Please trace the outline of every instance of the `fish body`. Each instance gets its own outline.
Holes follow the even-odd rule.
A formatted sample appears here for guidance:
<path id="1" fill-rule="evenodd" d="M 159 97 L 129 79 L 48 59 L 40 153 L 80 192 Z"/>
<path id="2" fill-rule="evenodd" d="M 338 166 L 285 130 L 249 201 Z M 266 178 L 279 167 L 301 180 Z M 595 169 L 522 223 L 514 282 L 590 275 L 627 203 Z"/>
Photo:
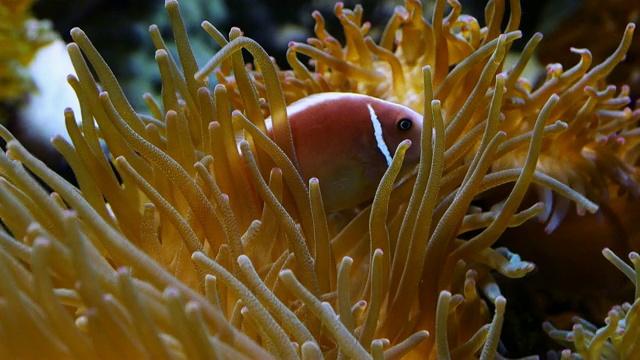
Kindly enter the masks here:
<path id="1" fill-rule="evenodd" d="M 407 107 L 365 95 L 349 93 L 322 93 L 309 96 L 290 105 L 287 111 L 300 172 L 306 182 L 313 177 L 319 180 L 325 209 L 330 212 L 355 206 L 373 197 L 380 181 L 388 167 L 399 143 L 406 139 L 411 140 L 413 145 L 406 152 L 403 168 L 399 176 L 405 175 L 419 162 L 420 152 L 419 146 L 423 119 L 422 115 Z"/>

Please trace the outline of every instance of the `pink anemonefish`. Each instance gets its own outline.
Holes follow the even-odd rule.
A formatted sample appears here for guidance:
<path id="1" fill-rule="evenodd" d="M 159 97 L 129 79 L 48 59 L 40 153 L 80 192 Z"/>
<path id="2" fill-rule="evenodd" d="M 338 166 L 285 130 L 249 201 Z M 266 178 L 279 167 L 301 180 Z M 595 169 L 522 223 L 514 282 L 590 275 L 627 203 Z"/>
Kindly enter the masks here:
<path id="1" fill-rule="evenodd" d="M 400 142 L 408 138 L 413 144 L 406 152 L 403 167 L 398 177 L 406 175 L 419 161 L 423 116 L 415 111 L 404 106 L 361 94 L 347 93 L 322 93 L 312 95 L 291 104 L 287 110 L 300 172 L 306 182 L 313 177 L 318 178 L 326 211 L 331 212 L 355 206 L 373 197 L 381 179 L 390 164 L 395 151 Z M 270 128 L 270 118 L 266 125 Z"/>

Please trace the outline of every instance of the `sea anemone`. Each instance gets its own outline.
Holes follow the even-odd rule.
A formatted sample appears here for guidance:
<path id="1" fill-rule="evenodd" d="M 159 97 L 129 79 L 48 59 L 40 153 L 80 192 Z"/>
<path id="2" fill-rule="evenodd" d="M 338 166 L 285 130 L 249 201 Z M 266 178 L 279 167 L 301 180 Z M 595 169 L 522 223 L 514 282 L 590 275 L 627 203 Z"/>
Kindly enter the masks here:
<path id="1" fill-rule="evenodd" d="M 480 27 L 475 19 L 462 15 L 456 1 L 450 14 L 444 17 L 445 1 L 438 1 L 431 26 L 421 17 L 421 3 L 412 0 L 396 11 L 378 45 L 367 38 L 359 7 L 349 11 L 339 4 L 335 7 L 348 39 L 345 48 L 324 31 L 319 13 L 314 13 L 318 38 L 307 44 L 291 44 L 290 71 L 279 71 L 259 44 L 232 28 L 228 40 L 208 21 L 202 26 L 222 47 L 207 65 L 199 67 L 194 59 L 176 0 L 165 2 L 176 40 L 180 66 L 167 49 L 157 27 L 149 27 L 163 84 L 159 100 L 146 93 L 148 115 L 133 110 L 112 72 L 81 29 L 73 29 L 68 51 L 77 75 L 67 77 L 82 106 L 79 118 L 70 108 L 64 114 L 71 142 L 59 136 L 51 140 L 75 171 L 77 188 L 56 175 L 2 128 L 0 135 L 7 140 L 6 152 L 0 152 L 0 217 L 7 230 L 0 233 L 0 350 L 5 357 L 37 357 L 44 351 L 53 358 L 144 358 L 299 358 L 401 358 L 495 358 L 506 304 L 494 279 L 495 272 L 511 278 L 523 277 L 535 267 L 505 248 L 491 247 L 504 231 L 548 210 L 548 201 L 520 206 L 532 182 L 578 204 L 581 209 L 595 213 L 598 205 L 584 196 L 592 193 L 559 180 L 537 160 L 563 132 L 572 131 L 572 123 L 557 120 L 580 100 L 588 113 L 601 98 L 615 111 L 624 106 L 618 97 L 581 92 L 587 84 L 595 89 L 608 69 L 621 59 L 634 27 L 630 25 L 619 50 L 609 62 L 588 72 L 586 50 L 577 69 L 549 78 L 541 88 L 533 91 L 518 77 L 534 45 L 530 45 L 512 71 L 501 72 L 506 51 L 518 34 L 518 1 L 511 1 L 511 18 L 504 35 L 499 30 L 505 3 L 491 2 L 486 27 Z M 404 104 L 424 114 L 420 163 L 412 176 L 397 179 L 409 142 L 400 143 L 373 199 L 336 214 L 325 214 L 318 180 L 304 181 L 298 171 L 286 105 L 317 91 L 354 91 Z M 493 189 L 508 186 L 507 194 L 478 207 L 475 202 Z M 296 52 L 313 57 L 313 72 L 297 59 Z M 255 61 L 253 68 L 245 65 L 241 50 L 248 49 Z M 214 72 L 219 84 L 210 89 L 208 75 Z M 271 117 L 273 131 L 266 131 L 265 118 Z"/>
<path id="2" fill-rule="evenodd" d="M 549 336 L 568 348 L 562 351 L 558 357 L 562 359 L 571 359 L 575 358 L 592 359 L 610 358 L 615 359 L 632 359 L 640 355 L 640 350 L 637 345 L 640 327 L 638 315 L 640 308 L 640 255 L 633 251 L 629 255 L 633 268 L 627 264 L 609 249 L 605 248 L 602 252 L 604 257 L 608 260 L 630 280 L 635 284 L 635 293 L 633 303 L 626 302 L 621 305 L 614 306 L 609 312 L 605 321 L 606 325 L 601 328 L 577 316 L 573 318 L 574 325 L 572 331 L 558 330 L 549 322 L 545 322 L 543 325 Z"/>
<path id="3" fill-rule="evenodd" d="M 545 40 L 540 46 L 538 53 L 539 58 L 543 63 L 551 61 L 556 62 L 569 66 L 573 61 L 565 50 L 571 47 L 588 47 L 593 56 L 594 61 L 600 62 L 610 55 L 618 45 L 618 39 L 626 23 L 632 22 L 637 24 L 640 19 L 640 3 L 617 0 L 608 2 L 607 6 L 603 6 L 596 0 L 585 0 L 571 5 L 564 14 L 556 17 L 551 21 L 545 21 L 541 28 L 545 35 Z M 635 37 L 626 55 L 626 60 L 615 68 L 607 78 L 607 82 L 620 86 L 624 85 L 630 87 L 630 97 L 635 100 L 640 99 L 640 63 L 637 59 L 640 55 L 640 38 Z M 558 14 L 557 9 L 562 5 L 549 3 L 548 7 L 542 16 L 548 19 L 547 14 L 552 13 Z"/>
<path id="4" fill-rule="evenodd" d="M 456 142 L 456 154 L 446 161 L 448 167 L 458 163 L 471 164 L 463 152 L 478 143 L 464 138 L 474 130 L 477 138 L 487 116 L 497 74 L 502 71 L 506 77 L 499 129 L 505 132 L 510 139 L 516 139 L 531 131 L 542 107 L 552 94 L 559 96 L 558 105 L 546 120 L 548 125 L 560 120 L 567 124 L 568 130 L 554 134 L 545 140 L 539 156 L 538 170 L 562 182 L 596 203 L 610 200 L 612 193 L 637 198 L 640 194 L 640 185 L 635 175 L 638 141 L 636 123 L 640 118 L 640 109 L 630 110 L 629 87 L 617 88 L 604 82 L 605 78 L 624 58 L 631 44 L 635 24 L 628 24 L 618 48 L 605 61 L 591 68 L 592 54 L 586 49 L 571 49 L 581 60 L 572 68 L 565 71 L 560 64 L 548 64 L 545 80 L 534 88 L 531 80 L 520 77 L 543 36 L 538 33 L 532 37 L 510 69 L 504 69 L 504 57 L 513 42 L 519 38 L 520 7 L 518 1 L 511 1 L 509 21 L 502 35 L 500 27 L 505 9 L 504 1 L 491 1 L 487 7 L 487 27 L 481 28 L 475 18 L 463 14 L 457 1 L 449 2 L 453 10 L 445 17 L 445 2 L 437 1 L 430 26 L 422 16 L 422 4 L 418 1 L 407 1 L 406 7 L 398 7 L 377 45 L 367 34 L 370 25 L 362 20 L 362 8 L 346 9 L 338 2 L 334 11 L 344 28 L 346 43 L 343 47 L 325 28 L 325 22 L 320 13 L 314 11 L 316 38 L 309 39 L 307 44 L 291 43 L 288 58 L 292 71 L 280 71 L 286 99 L 290 102 L 317 92 L 326 91 L 358 92 L 400 103 L 419 111 L 424 111 L 424 84 L 420 74 L 424 66 L 430 66 L 433 73 L 433 98 L 440 101 L 446 130 L 446 147 L 452 147 Z M 546 231 L 551 232 L 560 224 L 570 206 L 570 198 L 552 195 L 552 189 L 535 186 L 546 209 L 539 215 L 539 220 L 547 223 Z M 505 150 L 491 165 L 492 171 L 508 169 L 524 165 L 526 146 Z M 218 81 L 227 85 L 234 85 L 230 66 L 216 71 Z M 312 59 L 313 73 L 303 66 L 296 54 L 306 55 Z M 263 83 L 262 77 L 257 73 L 252 78 L 259 84 Z M 586 210 L 578 206 L 577 212 L 584 214 Z M 239 99 L 233 103 L 241 106 Z"/>

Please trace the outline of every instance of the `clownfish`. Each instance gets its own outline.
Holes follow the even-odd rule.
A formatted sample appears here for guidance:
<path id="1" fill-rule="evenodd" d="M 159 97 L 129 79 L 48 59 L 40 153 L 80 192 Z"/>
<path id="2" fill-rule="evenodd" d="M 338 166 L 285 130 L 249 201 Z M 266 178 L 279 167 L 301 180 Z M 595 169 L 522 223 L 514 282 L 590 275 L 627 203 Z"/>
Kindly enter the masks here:
<path id="1" fill-rule="evenodd" d="M 321 93 L 312 95 L 291 104 L 287 109 L 287 113 L 298 163 L 299 171 L 306 182 L 313 177 L 318 178 L 326 212 L 331 212 L 352 207 L 373 198 L 379 183 L 390 164 L 395 151 L 400 142 L 408 138 L 414 145 L 407 150 L 399 179 L 405 175 L 418 164 L 420 156 L 420 140 L 422 128 L 423 116 L 417 112 L 404 106 L 361 94 L 347 93 Z"/>

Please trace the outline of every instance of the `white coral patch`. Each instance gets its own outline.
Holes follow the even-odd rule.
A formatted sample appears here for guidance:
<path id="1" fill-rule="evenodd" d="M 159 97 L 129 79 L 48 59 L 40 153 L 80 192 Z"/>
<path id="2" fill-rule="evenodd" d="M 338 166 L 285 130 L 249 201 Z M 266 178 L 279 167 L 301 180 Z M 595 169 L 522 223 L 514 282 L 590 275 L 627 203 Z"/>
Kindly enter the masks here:
<path id="1" fill-rule="evenodd" d="M 64 116 L 64 110 L 68 107 L 72 108 L 78 118 L 80 114 L 80 105 L 73 90 L 66 80 L 68 74 L 76 74 L 67 52 L 66 45 L 62 40 L 56 40 L 39 50 L 29 65 L 28 70 L 37 90 L 30 94 L 29 98 L 19 110 L 19 118 L 22 123 L 21 127 L 30 131 L 27 135 L 31 140 L 43 143 L 48 143 L 53 135 L 58 134 L 69 140 L 65 125 Z"/>

